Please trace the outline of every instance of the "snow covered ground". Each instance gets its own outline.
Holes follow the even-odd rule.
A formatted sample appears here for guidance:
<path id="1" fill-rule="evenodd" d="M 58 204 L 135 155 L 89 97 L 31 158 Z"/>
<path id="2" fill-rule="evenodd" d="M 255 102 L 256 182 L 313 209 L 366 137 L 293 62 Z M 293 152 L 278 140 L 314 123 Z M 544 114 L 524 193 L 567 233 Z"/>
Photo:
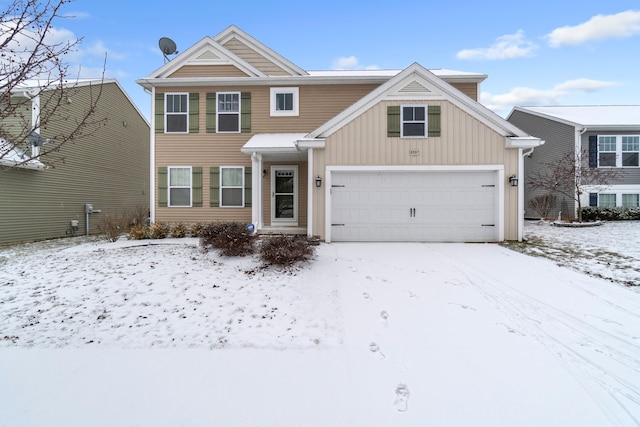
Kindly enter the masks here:
<path id="1" fill-rule="evenodd" d="M 0 248 L 0 426 L 442 426 L 640 426 L 640 292 L 623 284 L 639 278 L 640 227 L 639 223 L 608 223 L 600 227 L 576 230 L 527 223 L 528 244 L 516 249 L 545 255 L 532 257 L 495 244 L 320 244 L 315 261 L 291 271 L 261 268 L 256 258 L 221 258 L 217 253 L 200 251 L 197 239 L 108 242 L 77 238 Z M 626 262 L 605 263 L 606 256 Z"/>

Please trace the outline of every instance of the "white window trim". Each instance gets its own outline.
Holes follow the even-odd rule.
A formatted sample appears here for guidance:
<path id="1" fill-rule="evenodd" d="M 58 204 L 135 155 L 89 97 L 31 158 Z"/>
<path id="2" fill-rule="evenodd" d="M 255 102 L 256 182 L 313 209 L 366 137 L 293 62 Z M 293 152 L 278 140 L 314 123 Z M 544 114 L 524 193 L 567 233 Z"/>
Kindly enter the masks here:
<path id="1" fill-rule="evenodd" d="M 604 186 L 595 186 L 591 185 L 583 187 L 583 191 L 580 197 L 582 206 L 589 206 L 589 193 L 597 193 L 599 196 L 603 194 L 616 194 L 616 207 L 622 207 L 622 194 L 640 194 L 640 185 L 615 185 L 603 187 Z"/>
<path id="2" fill-rule="evenodd" d="M 428 138 L 428 106 L 425 104 L 405 104 L 400 106 L 400 138 Z M 408 121 L 410 120 L 405 121 L 404 116 L 404 107 L 414 107 L 412 108 L 420 107 L 424 108 L 425 117 L 424 121 Z M 404 123 L 424 123 L 424 135 L 412 135 L 404 136 Z"/>
<path id="3" fill-rule="evenodd" d="M 640 168 L 640 161 L 638 166 L 623 166 L 622 161 L 623 163 L 622 138 L 625 137 L 640 137 L 640 135 L 598 135 L 598 168 L 620 168 L 629 169 Z M 615 150 L 616 162 L 616 166 L 600 166 L 600 153 L 613 153 L 613 151 L 600 151 L 600 137 L 615 137 L 616 151 Z M 633 151 L 624 151 L 627 153 L 631 153 Z M 640 151 L 639 153 L 638 153 L 640 158 Z"/>
<path id="4" fill-rule="evenodd" d="M 164 102 L 164 127 L 165 133 L 172 134 L 185 134 L 189 133 L 189 92 L 169 92 L 164 94 L 165 95 Z M 179 112 L 181 113 L 177 113 L 171 112 L 172 113 L 167 112 L 167 104 L 168 106 L 167 98 L 171 95 L 186 95 L 186 108 L 187 108 L 185 113 Z M 168 129 L 167 118 L 168 114 L 175 115 L 185 115 L 186 119 L 186 125 L 184 131 L 169 131 Z"/>
<path id="5" fill-rule="evenodd" d="M 270 90 L 270 107 L 271 105 L 270 114 L 272 116 L 299 116 L 299 87 L 271 87 Z M 289 111 L 288 110 L 284 111 L 276 109 L 277 104 L 276 99 L 276 95 L 281 94 L 289 94 L 289 93 L 293 95 L 293 109 Z"/>
<path id="6" fill-rule="evenodd" d="M 193 203 L 193 172 L 191 166 L 167 166 L 167 207 L 192 207 Z M 189 169 L 189 186 L 171 186 L 171 169 Z M 171 202 L 171 188 L 189 188 L 189 205 L 173 205 Z"/>
<path id="7" fill-rule="evenodd" d="M 242 104 L 242 99 L 241 92 L 232 91 L 230 92 L 216 92 L 216 99 L 215 97 L 216 105 L 216 133 L 240 133 L 242 124 L 241 121 Z M 219 95 L 228 95 L 230 94 L 237 95 L 238 97 L 238 112 L 221 112 L 219 108 Z M 233 131 L 221 131 L 220 128 L 219 118 L 221 114 L 229 115 L 232 114 L 237 114 L 238 118 L 238 129 Z"/>
<path id="8" fill-rule="evenodd" d="M 245 208 L 245 170 L 244 166 L 220 166 L 220 175 L 219 202 L 220 200 L 219 207 L 222 208 Z M 227 206 L 223 205 L 223 188 L 240 188 L 242 192 L 242 200 L 240 206 Z M 242 171 L 241 175 L 242 179 L 242 182 L 240 186 L 223 186 L 223 169 L 241 169 Z"/>

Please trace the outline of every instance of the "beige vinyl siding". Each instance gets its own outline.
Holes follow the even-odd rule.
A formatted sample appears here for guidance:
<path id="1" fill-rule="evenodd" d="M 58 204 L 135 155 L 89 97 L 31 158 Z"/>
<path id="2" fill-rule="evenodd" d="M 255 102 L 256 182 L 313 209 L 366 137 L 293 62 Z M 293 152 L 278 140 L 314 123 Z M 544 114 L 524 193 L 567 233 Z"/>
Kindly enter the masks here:
<path id="1" fill-rule="evenodd" d="M 85 136 L 62 146 L 59 152 L 48 156 L 42 156 L 42 160 L 56 160 L 55 167 L 44 171 L 17 169 L 0 171 L 0 243 L 37 240 L 59 237 L 64 237 L 71 220 L 79 220 L 79 234 L 84 234 L 85 226 L 84 203 L 91 203 L 103 212 L 90 215 L 90 233 L 97 233 L 100 221 L 107 214 L 141 209 L 147 212 L 149 204 L 149 125 L 115 83 L 108 83 L 103 86 L 103 90 L 96 113 L 96 118 L 107 118 L 106 122 L 94 134 Z M 84 86 L 69 91 L 70 104 L 64 106 L 72 117 L 77 117 L 90 103 L 97 93 L 97 87 L 91 88 Z M 46 139 L 74 125 L 74 120 L 52 122 L 40 132 Z"/>
<path id="2" fill-rule="evenodd" d="M 287 72 L 248 46 L 235 39 L 231 39 L 226 43 L 223 46 L 230 51 L 245 61 L 264 73 L 269 76 L 279 76 L 290 75 Z"/>
<path id="3" fill-rule="evenodd" d="M 478 102 L 478 87 L 477 83 L 450 83 L 450 85 L 457 89 L 472 99 Z"/>
<path id="4" fill-rule="evenodd" d="M 441 109 L 441 137 L 417 138 L 387 138 L 387 105 L 400 105 L 400 102 L 381 102 L 327 138 L 325 150 L 314 151 L 313 175 L 325 176 L 325 167 L 331 165 L 495 165 L 505 164 L 504 175 L 516 174 L 518 166 L 518 150 L 505 148 L 505 138 L 476 119 L 447 101 L 429 101 L 427 105 L 439 105 Z M 505 240 L 517 240 L 517 189 L 505 185 Z M 314 188 L 313 201 L 316 214 L 314 218 L 313 233 L 324 237 L 324 188 Z"/>
<path id="5" fill-rule="evenodd" d="M 174 72 L 167 78 L 178 78 L 201 77 L 247 77 L 247 74 L 235 66 L 233 65 L 185 65 Z"/>

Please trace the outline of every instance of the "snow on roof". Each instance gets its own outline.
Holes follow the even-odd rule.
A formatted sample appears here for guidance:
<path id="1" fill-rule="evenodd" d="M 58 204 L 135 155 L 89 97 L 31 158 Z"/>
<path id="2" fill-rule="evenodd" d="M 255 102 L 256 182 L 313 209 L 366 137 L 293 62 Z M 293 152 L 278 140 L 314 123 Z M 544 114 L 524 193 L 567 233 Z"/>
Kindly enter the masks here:
<path id="1" fill-rule="evenodd" d="M 372 69 L 370 70 L 320 70 L 308 71 L 310 76 L 327 77 L 392 77 L 404 70 L 392 70 Z M 458 78 L 477 79 L 482 80 L 486 79 L 487 75 L 478 73 L 469 72 L 445 69 L 430 69 L 428 70 L 440 78 Z"/>
<path id="2" fill-rule="evenodd" d="M 286 149 L 297 150 L 295 142 L 300 139 L 302 139 L 308 134 L 304 133 L 277 133 L 273 134 L 255 134 L 242 148 L 244 153 L 245 150 L 252 151 L 259 151 L 273 149 L 279 150 Z"/>
<path id="3" fill-rule="evenodd" d="M 640 105 L 603 105 L 601 106 L 542 106 L 518 107 L 519 110 L 531 112 L 540 115 L 545 115 L 578 125 L 595 128 L 600 127 L 636 127 L 640 128 Z"/>

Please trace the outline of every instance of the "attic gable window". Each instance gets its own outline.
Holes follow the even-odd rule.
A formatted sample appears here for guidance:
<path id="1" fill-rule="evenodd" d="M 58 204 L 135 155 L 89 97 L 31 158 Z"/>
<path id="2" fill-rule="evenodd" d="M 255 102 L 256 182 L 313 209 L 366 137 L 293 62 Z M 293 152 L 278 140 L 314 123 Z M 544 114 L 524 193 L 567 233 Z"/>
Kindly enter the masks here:
<path id="1" fill-rule="evenodd" d="M 188 120 L 189 110 L 188 93 L 165 93 L 165 128 L 167 133 L 188 133 Z"/>
<path id="2" fill-rule="evenodd" d="M 426 105 L 405 105 L 401 107 L 401 137 L 427 137 Z"/>
<path id="3" fill-rule="evenodd" d="M 271 116 L 299 116 L 299 89 L 296 87 L 283 87 L 281 88 L 271 88 L 270 92 L 271 106 Z"/>
<path id="4" fill-rule="evenodd" d="M 217 132 L 228 132 L 232 133 L 236 132 L 240 132 L 240 92 L 219 92 L 217 95 Z"/>

